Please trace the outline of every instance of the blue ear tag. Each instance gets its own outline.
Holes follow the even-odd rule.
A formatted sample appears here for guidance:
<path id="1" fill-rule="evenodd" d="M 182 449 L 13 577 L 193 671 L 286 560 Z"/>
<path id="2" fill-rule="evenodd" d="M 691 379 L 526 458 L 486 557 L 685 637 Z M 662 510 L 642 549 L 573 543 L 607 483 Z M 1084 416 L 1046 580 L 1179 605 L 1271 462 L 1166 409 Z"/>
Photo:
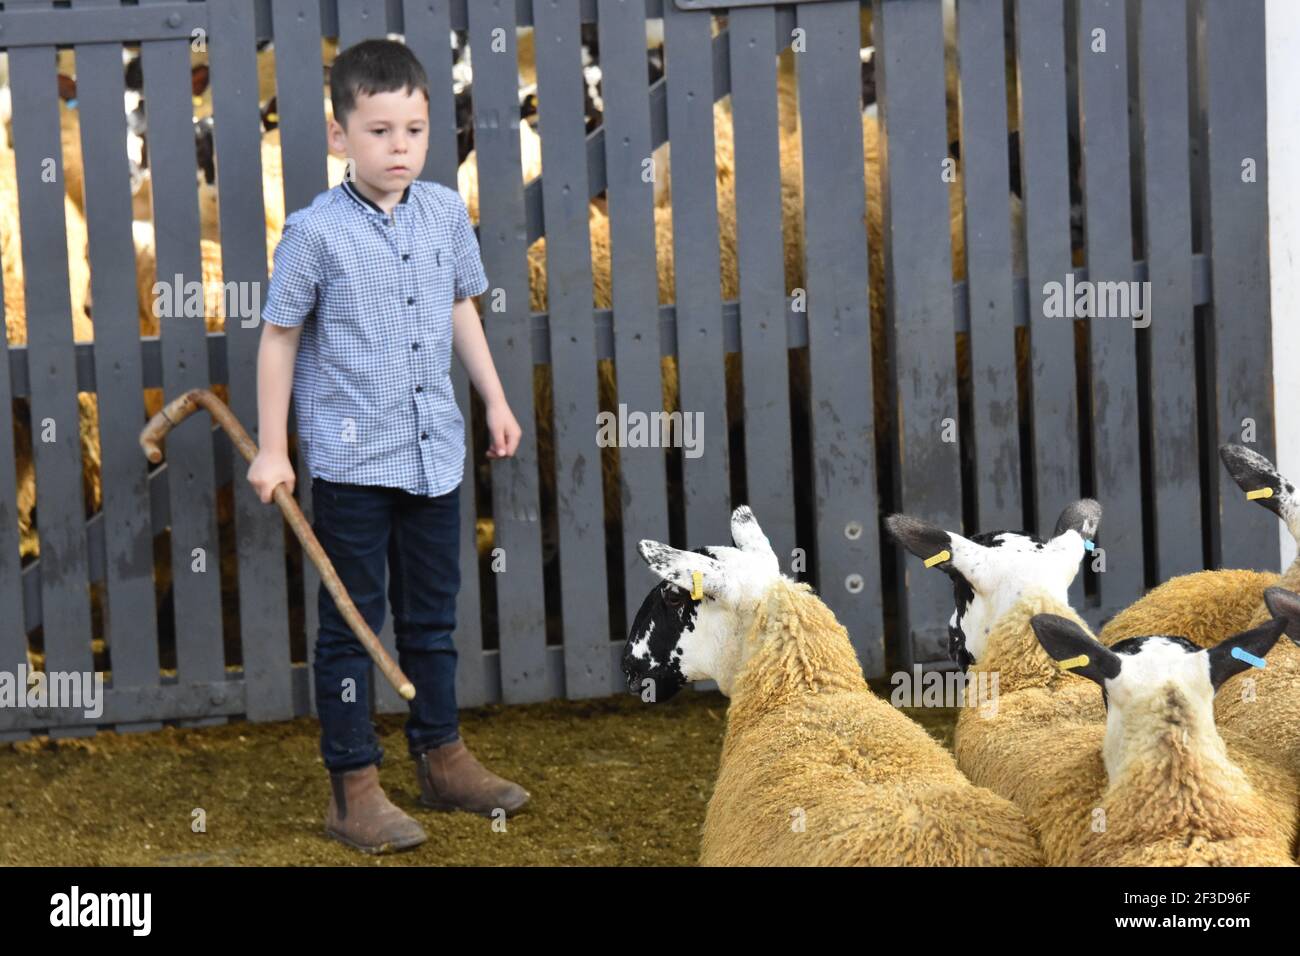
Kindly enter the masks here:
<path id="1" fill-rule="evenodd" d="M 65 104 L 68 109 L 77 109 L 77 98 L 72 98 L 65 101 Z"/>
<path id="2" fill-rule="evenodd" d="M 1256 668 L 1265 668 L 1267 662 L 1263 659 L 1251 654 L 1240 647 L 1234 647 L 1231 653 L 1233 657 L 1246 663 Z"/>
<path id="3" fill-rule="evenodd" d="M 1095 542 L 1090 539 L 1084 539 L 1084 546 L 1086 550 L 1091 552 L 1095 550 Z"/>

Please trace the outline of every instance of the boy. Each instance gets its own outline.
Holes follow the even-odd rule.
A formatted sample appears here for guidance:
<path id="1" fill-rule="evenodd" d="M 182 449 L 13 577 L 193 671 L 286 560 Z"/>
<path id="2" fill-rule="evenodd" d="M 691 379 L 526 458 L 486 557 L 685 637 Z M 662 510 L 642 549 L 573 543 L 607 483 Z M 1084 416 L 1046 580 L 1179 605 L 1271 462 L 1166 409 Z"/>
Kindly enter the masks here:
<path id="1" fill-rule="evenodd" d="M 426 159 L 429 91 L 424 69 L 406 46 L 391 40 L 367 40 L 341 52 L 331 71 L 330 148 L 349 156 L 350 177 L 286 219 L 267 296 L 257 362 L 260 450 L 247 475 L 263 502 L 282 481 L 292 492 L 295 477 L 287 456 L 287 414 L 291 390 L 298 415 L 300 444 L 312 477 L 315 531 L 366 622 L 378 633 L 384 617 L 385 564 L 400 666 L 417 688 L 405 729 L 424 807 L 512 814 L 528 800 L 527 790 L 484 769 L 459 739 L 455 695 L 455 599 L 459 584 L 459 492 L 464 460 L 464 423 L 448 378 L 452 347 L 486 405 L 491 458 L 513 456 L 522 434 L 504 396 L 472 297 L 489 286 L 464 203 L 453 190 L 416 179 Z M 367 710 L 372 663 L 322 586 L 318 598 L 320 624 L 314 667 L 322 755 L 332 783 L 325 832 L 371 854 L 414 847 L 428 838 L 421 826 L 389 801 L 379 786 L 378 767 L 383 755 Z"/>

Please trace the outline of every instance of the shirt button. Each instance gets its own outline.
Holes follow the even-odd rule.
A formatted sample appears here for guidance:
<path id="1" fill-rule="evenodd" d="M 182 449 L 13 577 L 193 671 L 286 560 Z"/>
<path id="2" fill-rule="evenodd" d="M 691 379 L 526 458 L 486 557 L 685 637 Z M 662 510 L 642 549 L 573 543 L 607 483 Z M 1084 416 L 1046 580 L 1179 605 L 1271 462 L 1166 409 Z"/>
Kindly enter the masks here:
<path id="1" fill-rule="evenodd" d="M 422 385 L 418 385 L 416 386 L 415 387 L 415 392 L 419 393 L 423 391 L 423 389 Z"/>
<path id="2" fill-rule="evenodd" d="M 412 343 L 412 350 L 419 350 L 421 344 L 417 341 Z"/>
<path id="3" fill-rule="evenodd" d="M 408 297 L 406 301 L 407 306 L 408 305 L 413 305 L 415 301 L 414 297 Z"/>
<path id="4" fill-rule="evenodd" d="M 427 440 L 428 436 L 427 432 L 421 432 L 421 440 Z"/>
<path id="5" fill-rule="evenodd" d="M 405 253 L 403 254 L 402 255 L 402 261 L 406 261 L 410 259 L 410 255 L 409 253 Z"/>

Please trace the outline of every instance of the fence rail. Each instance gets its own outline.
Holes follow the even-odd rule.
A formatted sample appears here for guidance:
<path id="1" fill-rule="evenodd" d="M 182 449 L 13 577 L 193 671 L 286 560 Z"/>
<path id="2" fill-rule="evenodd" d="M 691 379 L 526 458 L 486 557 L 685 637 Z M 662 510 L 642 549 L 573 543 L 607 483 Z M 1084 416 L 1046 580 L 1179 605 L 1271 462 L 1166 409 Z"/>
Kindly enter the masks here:
<path id="1" fill-rule="evenodd" d="M 310 714 L 317 578 L 240 476 L 223 435 L 190 421 L 169 437 L 166 463 L 151 471 L 136 446 L 144 390 L 226 385 L 235 414 L 254 425 L 256 327 L 169 317 L 154 338 L 138 329 L 121 48 L 138 44 L 144 75 L 158 276 L 199 277 L 201 215 L 192 178 L 191 30 L 208 37 L 223 281 L 266 284 L 260 113 L 251 89 L 261 41 L 273 40 L 285 209 L 301 208 L 328 185 L 319 42 L 401 34 L 429 72 L 431 137 L 424 178 L 457 188 L 457 110 L 447 38 L 454 29 L 473 49 L 473 117 L 482 255 L 492 286 L 481 307 L 494 359 L 525 435 L 518 454 L 478 482 L 469 383 L 456 363 L 452 381 L 470 429 L 462 503 L 458 697 L 463 705 L 618 693 L 620 640 L 649 581 L 631 544 L 645 536 L 690 546 L 726 541 L 729 507 L 751 502 L 783 561 L 802 548 L 811 580 L 846 626 L 869 676 L 896 665 L 946 666 L 947 582 L 908 565 L 879 536 L 879 515 L 902 509 L 966 530 L 1047 526 L 1065 501 L 1090 493 L 1103 501 L 1107 573 L 1080 575 L 1071 600 L 1094 625 L 1164 577 L 1210 565 L 1254 565 L 1276 535 L 1267 517 L 1220 484 L 1213 449 L 1253 420 L 1261 453 L 1272 450 L 1262 0 L 960 0 L 951 34 L 939 0 L 702 3 L 668 0 L 229 0 L 225 3 L 14 0 L 0 4 L 0 49 L 8 52 L 26 303 L 26 343 L 9 344 L 0 374 L 0 504 L 0 670 L 12 671 L 39 639 L 46 670 L 91 671 L 101 639 L 113 662 L 102 716 L 0 709 L 0 738 Z M 50 157 L 64 180 L 55 47 L 75 50 L 95 342 L 73 341 L 64 196 L 41 175 Z M 611 480 L 592 437 L 610 373 L 616 402 L 645 411 L 662 408 L 661 360 L 670 360 L 678 409 L 703 413 L 711 437 L 698 458 L 620 447 Z M 1042 308 L 1044 289 L 1066 280 L 1151 282 L 1150 327 L 1052 317 Z M 787 287 L 784 177 L 791 159 L 779 91 L 780 53 L 795 53 L 802 286 Z M 525 184 L 519 145 L 519 26 L 533 26 L 543 174 Z M 36 439 L 43 421 L 76 435 L 80 392 L 96 399 L 101 506 L 86 518 L 77 443 Z M 31 421 L 40 554 L 19 559 L 16 416 Z M 872 20 L 881 150 L 879 196 L 863 177 L 862 17 Z M 588 133 L 581 93 L 581 28 L 594 24 L 604 70 L 602 123 Z M 727 100 L 734 144 L 734 224 L 721 220 L 713 104 Z M 608 209 L 611 303 L 595 308 L 590 199 Z M 662 233 L 642 161 L 670 144 L 671 229 Z M 639 70 L 647 19 L 663 18 L 665 71 L 655 83 Z M 547 308 L 530 309 L 529 247 L 546 239 Z M 154 543 L 168 531 L 172 611 L 158 610 Z M 509 571 L 484 574 L 477 539 L 484 519 Z M 673 243 L 672 302 L 660 302 L 655 244 Z M 406 705 L 377 680 L 374 709 L 394 713 Z M 233 592 L 239 667 L 226 662 Z M 223 540 L 235 542 L 233 568 L 215 567 Z M 174 639 L 175 667 L 163 667 L 163 630 Z M 961 421 L 959 443 L 941 438 L 943 420 Z M 206 573 L 189 573 L 196 549 L 213 558 Z M 878 203 L 883 250 L 867 226 Z M 1009 196 L 1009 168 L 1019 168 L 1019 197 Z M 943 174 L 959 155 L 960 184 Z M 394 650 L 391 620 L 379 637 Z M 297 491 L 310 515 L 310 484 Z"/>

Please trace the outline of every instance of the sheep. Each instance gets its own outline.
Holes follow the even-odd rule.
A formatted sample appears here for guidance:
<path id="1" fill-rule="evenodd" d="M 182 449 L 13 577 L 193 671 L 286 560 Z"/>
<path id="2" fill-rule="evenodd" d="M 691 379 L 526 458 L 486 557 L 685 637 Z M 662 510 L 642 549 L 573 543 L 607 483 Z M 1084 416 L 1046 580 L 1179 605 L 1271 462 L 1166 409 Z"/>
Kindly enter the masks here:
<path id="1" fill-rule="evenodd" d="M 1160 809 L 1155 820 L 1134 817 L 1128 797 L 1112 798 L 1103 746 L 1110 717 L 1094 689 L 1059 668 L 1045 651 L 1033 622 L 1040 615 L 1052 615 L 1061 626 L 1087 633 L 1084 624 L 1068 603 L 1067 590 L 1100 520 L 1101 507 L 1086 498 L 1065 508 L 1050 540 L 1005 532 L 966 538 L 904 515 L 889 516 L 885 526 L 913 554 L 928 559 L 948 553 L 936 566 L 953 578 L 958 607 L 950 625 L 954 649 L 967 652 L 975 676 L 997 674 L 999 693 L 993 713 L 964 711 L 959 715 L 953 744 L 959 768 L 973 781 L 1018 804 L 1039 836 L 1048 865 L 1171 863 L 1178 847 L 1160 841 L 1169 827 L 1181 834 L 1183 862 L 1226 862 L 1228 850 L 1216 843 L 1221 836 L 1196 815 L 1178 816 L 1179 808 L 1195 798 L 1198 786 L 1221 787 L 1226 776 L 1146 778 L 1148 800 Z M 1283 863 L 1296 832 L 1297 780 L 1268 756 L 1261 743 L 1225 733 L 1232 762 L 1244 773 L 1256 797 L 1246 835 L 1258 840 L 1240 845 L 1255 863 Z M 1142 769 L 1157 772 L 1171 764 L 1154 760 Z M 1251 788 L 1239 785 L 1231 792 L 1245 801 Z M 1204 708 L 1209 713 L 1208 685 Z M 1117 771 L 1111 781 L 1123 783 Z"/>
<path id="2" fill-rule="evenodd" d="M 638 552 L 662 582 L 650 591 L 636 617 L 624 651 L 623 668 L 630 691 L 664 701 L 691 680 L 713 679 L 731 700 L 718 777 L 706 814 L 699 863 L 706 865 L 1041 865 L 1041 853 L 1021 814 L 1008 802 L 968 783 L 949 754 L 923 729 L 869 690 L 845 630 L 809 586 L 784 577 L 770 545 L 749 508 L 741 506 L 731 516 L 733 546 L 684 551 L 643 539 Z"/>
<path id="3" fill-rule="evenodd" d="M 1196 572 L 1169 579 L 1111 619 L 1098 637 L 1105 644 L 1147 633 L 1167 633 L 1181 635 L 1201 647 L 1212 647 L 1225 636 L 1264 622 L 1268 616 L 1262 599 L 1265 588 L 1276 585 L 1295 590 L 1300 589 L 1300 559 L 1295 560 L 1283 575 L 1245 570 L 1225 570 Z M 1278 473 L 1270 460 L 1241 445 L 1225 444 L 1219 447 L 1219 455 L 1230 474 L 1244 492 L 1267 488 L 1271 495 L 1258 502 L 1278 516 L 1300 542 L 1300 499 L 1293 484 Z"/>
<path id="4" fill-rule="evenodd" d="M 524 184 L 528 183 L 541 174 L 542 155 L 540 138 L 529 122 L 521 120 L 519 124 L 521 162 Z M 476 150 L 472 150 L 458 168 L 458 190 L 467 207 L 471 221 L 477 223 L 479 218 L 478 203 L 478 178 Z"/>
<path id="5" fill-rule="evenodd" d="M 1102 826 L 1082 829 L 1075 862 L 1085 865 L 1142 865 L 1291 866 L 1296 826 L 1296 780 L 1257 760 L 1253 749 L 1242 750 L 1232 734 L 1221 735 L 1214 722 L 1212 698 L 1231 676 L 1252 669 L 1239 652 L 1263 658 L 1287 626 L 1300 634 L 1300 594 L 1270 587 L 1265 597 L 1278 616 L 1205 650 L 1178 636 L 1133 637 L 1107 649 L 1074 620 L 1050 614 L 1037 614 L 1029 621 L 1043 649 L 1057 662 L 1102 687 L 1107 716 L 1101 750 L 1107 784 L 1103 792 L 1080 792 L 1079 796 L 1098 797 Z M 1087 805 L 1077 800 L 1073 809 L 1075 824 Z M 1090 750 L 1096 733 L 1087 736 Z M 1257 781 L 1273 786 L 1264 791 Z"/>
<path id="6" fill-rule="evenodd" d="M 1275 586 L 1300 591 L 1300 557 L 1282 575 L 1244 570 L 1203 571 L 1174 578 L 1156 588 L 1112 619 L 1101 632 L 1100 641 L 1107 646 L 1143 633 L 1176 634 L 1201 647 L 1213 647 L 1227 635 L 1258 626 L 1270 619 L 1270 612 L 1265 599 L 1266 589 Z M 1253 669 L 1230 682 L 1215 699 L 1216 719 L 1220 726 L 1265 742 L 1293 771 L 1300 775 L 1300 720 L 1278 718 L 1279 707 L 1293 713 L 1300 707 L 1300 648 L 1288 640 L 1276 643 L 1263 669 Z M 1300 498 L 1294 484 L 1278 473 L 1271 461 L 1243 446 L 1227 444 L 1220 447 L 1220 456 L 1231 476 L 1245 492 L 1268 488 L 1270 496 L 1258 500 L 1284 522 L 1292 535 L 1300 542 Z"/>

